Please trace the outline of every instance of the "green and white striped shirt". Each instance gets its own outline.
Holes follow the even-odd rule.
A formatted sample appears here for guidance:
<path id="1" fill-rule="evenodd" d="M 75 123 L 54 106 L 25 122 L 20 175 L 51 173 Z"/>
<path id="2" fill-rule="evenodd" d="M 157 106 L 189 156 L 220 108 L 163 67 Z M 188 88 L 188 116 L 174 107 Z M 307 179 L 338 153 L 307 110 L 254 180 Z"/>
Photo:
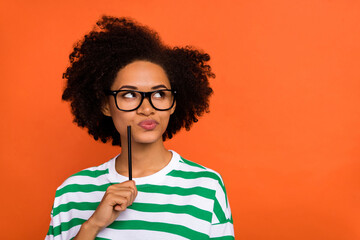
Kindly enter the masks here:
<path id="1" fill-rule="evenodd" d="M 138 190 L 138 194 L 133 204 L 120 214 L 116 220 L 98 234 L 96 239 L 138 239 L 175 240 L 194 239 L 199 240 L 204 239 L 229 240 L 234 238 L 233 222 L 224 184 L 220 175 L 214 171 L 185 159 L 172 150 L 172 159 L 167 166 L 155 174 L 140 178 L 134 178 Z M 57 240 L 71 239 L 76 236 L 81 226 L 94 212 L 101 200 L 108 186 L 128 180 L 127 177 L 118 174 L 115 169 L 115 158 L 99 166 L 86 169 L 69 177 L 57 190 L 51 216 L 51 221 L 46 240 L 52 239 Z"/>

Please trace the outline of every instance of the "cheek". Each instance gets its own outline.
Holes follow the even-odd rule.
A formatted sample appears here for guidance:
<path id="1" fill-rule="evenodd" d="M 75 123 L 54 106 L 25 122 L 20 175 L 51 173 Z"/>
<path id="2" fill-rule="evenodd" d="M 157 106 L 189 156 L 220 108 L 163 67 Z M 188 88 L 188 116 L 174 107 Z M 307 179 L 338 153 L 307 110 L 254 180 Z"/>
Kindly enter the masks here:
<path id="1" fill-rule="evenodd" d="M 114 125 L 120 135 L 124 134 L 124 129 L 123 129 L 125 124 L 120 121 L 115 117 L 114 116 L 112 117 L 113 123 Z"/>
<path id="2" fill-rule="evenodd" d="M 131 115 L 124 112 L 122 112 L 117 109 L 115 109 L 111 108 L 110 110 L 113 123 L 120 135 L 126 134 L 127 129 L 127 125 L 130 125 L 130 119 L 128 115 Z"/>
<path id="3" fill-rule="evenodd" d="M 170 113 L 166 114 L 165 113 L 163 117 L 162 118 L 162 124 L 161 124 L 163 127 L 163 131 L 164 133 L 167 128 L 169 121 L 170 117 Z"/>

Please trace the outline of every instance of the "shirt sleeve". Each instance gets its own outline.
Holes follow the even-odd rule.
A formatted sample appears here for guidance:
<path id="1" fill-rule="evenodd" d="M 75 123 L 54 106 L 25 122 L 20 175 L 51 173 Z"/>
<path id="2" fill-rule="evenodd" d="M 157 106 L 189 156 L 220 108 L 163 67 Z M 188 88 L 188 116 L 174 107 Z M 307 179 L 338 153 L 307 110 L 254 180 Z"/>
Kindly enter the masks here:
<path id="1" fill-rule="evenodd" d="M 233 221 L 230 207 L 224 184 L 222 179 L 220 175 L 219 176 L 218 185 L 217 183 L 215 188 L 216 190 L 214 201 L 213 213 L 212 222 L 210 233 L 210 239 L 215 240 L 234 240 L 234 234 Z"/>
<path id="2" fill-rule="evenodd" d="M 50 224 L 47 234 L 45 238 L 45 240 L 52 240 L 54 239 L 54 235 L 53 220 L 53 209 L 51 212 L 51 217 Z"/>
<path id="3" fill-rule="evenodd" d="M 59 192 L 63 187 L 63 185 L 56 190 L 55 198 L 50 217 L 51 217 L 50 224 L 45 240 L 68 240 L 74 238 L 77 234 L 80 228 L 82 223 L 86 221 L 82 218 L 75 218 L 67 211 L 62 212 L 60 209 L 68 204 L 71 200 L 64 198 L 60 196 Z"/>

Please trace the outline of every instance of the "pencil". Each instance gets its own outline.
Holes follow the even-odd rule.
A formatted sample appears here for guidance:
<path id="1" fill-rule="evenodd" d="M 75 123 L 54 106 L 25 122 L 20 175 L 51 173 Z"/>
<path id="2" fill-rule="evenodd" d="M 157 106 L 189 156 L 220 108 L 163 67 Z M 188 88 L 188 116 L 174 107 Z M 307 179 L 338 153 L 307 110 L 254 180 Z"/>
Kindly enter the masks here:
<path id="1" fill-rule="evenodd" d="M 127 126 L 127 133 L 128 149 L 128 166 L 129 180 L 132 180 L 132 163 L 131 146 L 131 126 Z"/>

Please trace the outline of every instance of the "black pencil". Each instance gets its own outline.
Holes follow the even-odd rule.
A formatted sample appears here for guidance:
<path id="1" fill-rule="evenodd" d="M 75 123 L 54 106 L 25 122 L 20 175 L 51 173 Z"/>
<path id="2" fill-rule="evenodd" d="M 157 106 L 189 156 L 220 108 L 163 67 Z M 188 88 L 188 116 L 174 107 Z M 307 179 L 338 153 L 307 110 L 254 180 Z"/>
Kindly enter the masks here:
<path id="1" fill-rule="evenodd" d="M 127 126 L 127 133 L 128 149 L 128 166 L 129 180 L 132 180 L 132 163 L 131 146 L 131 126 Z"/>

